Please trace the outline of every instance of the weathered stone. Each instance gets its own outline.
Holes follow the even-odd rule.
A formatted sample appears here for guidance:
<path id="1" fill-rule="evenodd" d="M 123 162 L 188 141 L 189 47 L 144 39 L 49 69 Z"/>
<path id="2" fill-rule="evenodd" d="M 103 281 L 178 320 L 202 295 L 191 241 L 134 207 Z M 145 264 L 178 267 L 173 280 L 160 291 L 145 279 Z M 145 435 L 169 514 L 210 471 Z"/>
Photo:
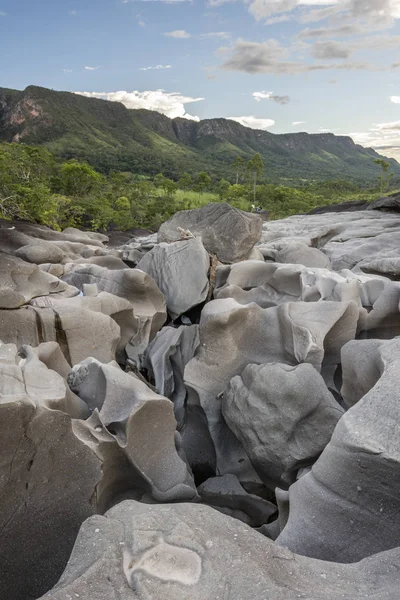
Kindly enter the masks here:
<path id="1" fill-rule="evenodd" d="M 256 215 L 234 208 L 228 204 L 218 203 L 210 203 L 198 209 L 182 211 L 177 213 L 161 226 L 158 233 L 158 242 L 174 242 L 182 239 L 182 235 L 187 231 L 197 237 L 201 237 L 205 248 L 211 255 L 216 255 L 221 262 L 228 263 L 244 260 L 248 257 L 255 243 L 259 240 L 262 229 L 262 219 Z"/>
<path id="2" fill-rule="evenodd" d="M 87 520 L 81 529 L 70 561 L 58 585 L 41 599 L 62 600 L 78 596 L 88 600 L 108 600 L 115 597 L 124 600 L 148 598 L 164 600 L 206 600 L 222 598 L 232 600 L 297 600 L 301 598 L 312 600 L 363 600 L 369 596 L 377 600 L 393 600 L 398 594 L 398 568 L 400 553 L 399 549 L 377 555 L 354 565 L 331 564 L 298 556 L 278 546 L 246 525 L 205 506 L 190 504 L 156 506 L 127 501 L 110 510 L 105 517 L 95 516 Z"/>
<path id="3" fill-rule="evenodd" d="M 297 366 L 276 363 L 261 365 L 248 365 L 241 374 L 231 380 L 222 398 L 222 413 L 228 425 L 243 445 L 253 465 L 263 481 L 273 489 L 277 486 L 287 486 L 294 482 L 299 469 L 315 461 L 328 443 L 335 427 L 344 412 L 328 390 L 321 376 L 312 365 L 304 363 Z"/>
<path id="4" fill-rule="evenodd" d="M 179 426 L 183 423 L 185 412 L 186 389 L 184 383 L 184 369 L 193 356 L 199 344 L 198 324 L 191 326 L 180 326 L 179 328 L 165 327 L 158 333 L 147 349 L 144 365 L 150 375 L 154 380 L 158 393 L 169 398 L 174 404 L 174 413 Z"/>
<path id="5" fill-rule="evenodd" d="M 208 273 L 210 266 L 210 258 L 199 238 L 190 239 L 169 244 L 161 242 L 143 257 L 136 267 L 151 276 L 165 297 L 169 314 L 174 319 L 206 300 L 209 288 Z"/>
<path id="6" fill-rule="evenodd" d="M 369 342 L 371 349 L 369 353 L 372 368 L 379 356 L 382 366 L 382 375 L 375 385 L 340 420 L 329 443 L 311 471 L 290 487 L 290 512 L 287 524 L 277 542 L 301 554 L 330 561 L 343 562 L 354 562 L 378 552 L 400 546 L 400 523 L 398 517 L 400 506 L 400 445 L 398 431 L 400 416 L 400 392 L 398 375 L 400 366 L 400 341 L 396 339 L 378 344 L 373 340 Z"/>
<path id="7" fill-rule="evenodd" d="M 62 377 L 50 370 L 31 353 L 27 352 L 26 360 L 17 356 L 15 347 L 0 345 L 0 527 L 1 533 L 0 556 L 1 597 L 17 600 L 34 600 L 55 584 L 62 572 L 68 559 L 81 523 L 95 511 L 92 501 L 93 490 L 101 477 L 100 462 L 74 435 L 70 416 L 61 411 L 66 410 L 66 389 Z"/>
<path id="8" fill-rule="evenodd" d="M 30 264 L 20 259 L 7 254 L 0 254 L 0 308 L 12 309 L 17 308 L 25 304 L 35 297 L 65 291 L 68 287 L 66 283 L 51 275 L 41 271 L 37 265 Z"/>
<path id="9" fill-rule="evenodd" d="M 50 263 L 54 264 L 62 262 L 64 254 L 58 246 L 50 242 L 42 240 L 19 248 L 15 253 L 15 255 L 25 261 L 39 265 L 45 263 Z"/>
<path id="10" fill-rule="evenodd" d="M 192 500 L 197 496 L 193 481 L 186 464 L 179 456 L 175 447 L 175 433 L 176 423 L 173 413 L 173 404 L 168 399 L 157 394 L 135 376 L 123 372 L 119 367 L 112 364 L 103 364 L 90 358 L 73 368 L 69 375 L 68 382 L 71 388 L 93 410 L 97 409 L 102 423 L 114 437 L 128 459 L 147 483 L 153 499 L 164 502 Z"/>
<path id="11" fill-rule="evenodd" d="M 254 304 L 243 306 L 231 299 L 211 301 L 203 310 L 200 325 L 200 345 L 194 357 L 187 365 L 185 371 L 185 382 L 188 389 L 188 406 L 200 406 L 206 416 L 210 434 L 216 448 L 219 474 L 234 473 L 242 482 L 255 475 L 246 453 L 237 439 L 227 427 L 222 417 L 220 400 L 216 397 L 224 391 L 232 377 L 241 374 L 244 368 L 250 363 L 284 362 L 293 366 L 305 362 L 310 363 L 319 371 L 323 365 L 337 365 L 340 361 L 340 348 L 355 336 L 359 311 L 355 302 L 302 302 L 290 303 L 267 309 L 262 309 Z"/>
<path id="12" fill-rule="evenodd" d="M 269 521 L 277 511 L 277 506 L 259 496 L 246 492 L 235 475 L 226 475 L 221 477 L 210 478 L 198 487 L 198 491 L 203 502 L 211 506 L 244 522 L 253 527 L 259 527 Z"/>

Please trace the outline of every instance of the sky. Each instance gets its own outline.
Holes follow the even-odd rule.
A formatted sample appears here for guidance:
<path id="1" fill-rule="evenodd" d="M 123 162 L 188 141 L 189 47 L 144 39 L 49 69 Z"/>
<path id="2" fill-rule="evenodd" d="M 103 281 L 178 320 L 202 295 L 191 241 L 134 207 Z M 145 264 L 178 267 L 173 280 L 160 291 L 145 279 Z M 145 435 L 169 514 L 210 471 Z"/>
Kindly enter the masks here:
<path id="1" fill-rule="evenodd" d="M 35 0 L 0 0 L 0 86 L 17 89 L 35 85 L 123 102 L 127 107 L 157 110 L 171 117 L 198 119 L 221 117 L 232 118 L 247 126 L 276 133 L 303 131 L 311 133 L 331 132 L 340 135 L 349 135 L 357 142 L 400 160 L 400 0 Z"/>

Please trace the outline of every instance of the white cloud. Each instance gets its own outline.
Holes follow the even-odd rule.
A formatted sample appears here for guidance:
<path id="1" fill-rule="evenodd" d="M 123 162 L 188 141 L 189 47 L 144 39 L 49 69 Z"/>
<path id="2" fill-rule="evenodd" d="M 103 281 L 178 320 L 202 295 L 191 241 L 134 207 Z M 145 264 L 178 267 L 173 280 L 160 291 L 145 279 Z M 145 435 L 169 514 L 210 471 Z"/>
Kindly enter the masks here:
<path id="1" fill-rule="evenodd" d="M 280 16 L 268 18 L 265 24 L 267 25 L 271 25 L 289 21 L 293 19 L 292 18 L 290 15 L 282 15 Z"/>
<path id="2" fill-rule="evenodd" d="M 80 95 L 91 98 L 98 98 L 106 100 L 120 102 L 130 109 L 145 109 L 159 112 L 171 118 L 181 117 L 187 119 L 199 121 L 199 117 L 190 115 L 186 112 L 185 105 L 191 103 L 202 101 L 205 98 L 194 98 L 182 95 L 174 92 L 170 93 L 161 90 L 147 91 L 141 92 L 137 91 L 127 92 L 129 91 L 105 92 L 101 93 L 89 92 L 74 92 Z"/>
<path id="3" fill-rule="evenodd" d="M 74 9 L 74 10 L 69 11 L 69 15 L 73 16 L 77 16 L 77 10 Z"/>
<path id="4" fill-rule="evenodd" d="M 176 31 L 167 32 L 163 35 L 177 39 L 187 39 L 192 37 L 191 35 L 184 30 L 174 30 Z"/>
<path id="5" fill-rule="evenodd" d="M 297 126 L 307 123 L 304 121 L 294 121 L 293 123 L 292 121 L 292 126 Z"/>
<path id="6" fill-rule="evenodd" d="M 208 39 L 212 38 L 221 39 L 229 39 L 232 35 L 228 32 L 221 31 L 219 32 L 212 32 L 202 33 L 198 35 L 193 35 L 189 33 L 184 30 L 175 30 L 177 31 L 165 32 L 164 35 L 170 37 L 177 39 L 187 39 L 191 38 L 200 39 Z"/>
<path id="7" fill-rule="evenodd" d="M 357 143 L 366 146 L 372 147 L 376 149 L 380 148 L 384 149 L 386 147 L 400 147 L 400 121 L 395 121 L 393 122 L 387 122 L 375 124 L 366 132 L 354 132 L 347 134 Z M 382 152 L 384 154 L 383 149 Z"/>
<path id="8" fill-rule="evenodd" d="M 260 91 L 262 92 L 254 92 L 252 95 L 254 99 L 258 102 L 265 99 L 268 100 L 272 100 L 272 101 L 282 105 L 286 104 L 290 102 L 290 97 L 288 96 L 284 96 L 276 95 L 272 92 Z"/>
<path id="9" fill-rule="evenodd" d="M 266 130 L 274 125 L 275 125 L 275 121 L 271 119 L 263 118 L 259 118 L 252 116 L 243 116 L 241 117 L 226 117 L 229 119 L 237 122 L 244 126 L 252 129 L 261 130 Z"/>
<path id="10" fill-rule="evenodd" d="M 391 102 L 396 104 L 400 104 L 400 96 L 391 96 L 390 99 Z"/>
<path id="11" fill-rule="evenodd" d="M 90 71 L 94 71 L 100 69 L 100 66 L 94 67 L 88 66 L 84 66 L 85 70 Z"/>
<path id="12" fill-rule="evenodd" d="M 222 32 L 212 32 L 200 34 L 198 37 L 200 39 L 214 38 L 225 39 L 229 39 L 232 35 L 228 32 L 220 31 Z"/>
<path id="13" fill-rule="evenodd" d="M 172 67 L 172 65 L 160 65 L 159 63 L 159 65 L 140 68 L 139 70 L 143 71 L 156 70 L 171 69 Z"/>
<path id="14" fill-rule="evenodd" d="M 261 92 L 254 92 L 252 95 L 254 99 L 258 102 L 259 102 L 263 99 L 270 99 L 273 94 L 273 92 L 267 92 L 263 91 Z"/>
<path id="15" fill-rule="evenodd" d="M 0 11 L 0 17 L 4 17 L 8 16 L 8 13 L 4 12 L 5 11 Z"/>
<path id="16" fill-rule="evenodd" d="M 63 69 L 63 72 L 66 73 L 71 73 L 74 72 L 70 69 Z"/>

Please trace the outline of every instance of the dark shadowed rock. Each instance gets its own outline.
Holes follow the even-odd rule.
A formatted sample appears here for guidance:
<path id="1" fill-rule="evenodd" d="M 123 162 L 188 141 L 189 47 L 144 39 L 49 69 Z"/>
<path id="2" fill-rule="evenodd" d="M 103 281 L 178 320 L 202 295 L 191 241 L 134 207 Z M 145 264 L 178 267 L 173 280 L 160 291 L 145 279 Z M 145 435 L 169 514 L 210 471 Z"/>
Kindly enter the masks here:
<path id="1" fill-rule="evenodd" d="M 73 431 L 71 417 L 63 411 L 67 408 L 65 383 L 61 376 L 50 370 L 29 351 L 26 359 L 19 358 L 13 345 L 0 345 L 0 528 L 1 532 L 0 555 L 0 565 L 1 597 L 16 600 L 34 600 L 55 584 L 62 572 L 68 559 L 81 523 L 96 510 L 92 498 L 95 487 L 101 476 L 99 459 L 76 438 Z"/>
<path id="2" fill-rule="evenodd" d="M 248 365 L 240 375 L 231 380 L 222 398 L 222 413 L 228 425 L 242 443 L 253 465 L 264 482 L 274 488 L 278 486 L 287 486 L 294 482 L 299 469 L 314 462 L 328 443 L 335 427 L 344 412 L 328 390 L 321 375 L 309 364 L 294 366 L 276 363 L 261 365 Z"/>
<path id="3" fill-rule="evenodd" d="M 201 237 L 205 248 L 211 254 L 216 255 L 221 262 L 230 263 L 247 259 L 253 247 L 260 237 L 262 229 L 262 219 L 256 215 L 242 211 L 232 207 L 228 204 L 218 203 L 210 203 L 198 209 L 178 212 L 160 227 L 158 234 L 159 242 L 172 242 L 180 240 L 188 229 L 195 237 Z"/>
<path id="4" fill-rule="evenodd" d="M 378 552 L 400 546 L 400 525 L 398 517 L 400 509 L 400 445 L 398 431 L 400 416 L 400 388 L 399 384 L 400 342 L 396 339 L 378 344 L 373 340 L 369 341 L 370 350 L 362 361 L 371 360 L 371 369 L 379 357 L 381 361 L 381 376 L 375 385 L 341 418 L 328 445 L 310 472 L 290 487 L 290 511 L 288 523 L 276 541 L 300 554 L 325 560 L 347 563 L 354 562 Z M 364 352 L 368 342 L 363 342 Z"/>

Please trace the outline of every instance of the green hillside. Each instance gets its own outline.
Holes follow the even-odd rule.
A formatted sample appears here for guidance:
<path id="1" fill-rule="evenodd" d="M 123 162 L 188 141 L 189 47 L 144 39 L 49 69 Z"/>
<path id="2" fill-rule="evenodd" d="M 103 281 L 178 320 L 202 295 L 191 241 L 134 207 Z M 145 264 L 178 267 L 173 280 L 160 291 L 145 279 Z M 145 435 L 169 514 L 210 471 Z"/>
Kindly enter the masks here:
<path id="1" fill-rule="evenodd" d="M 122 171 L 151 175 L 162 172 L 168 177 L 177 178 L 184 171 L 194 174 L 204 169 L 215 178 L 233 179 L 231 162 L 238 154 L 248 159 L 257 151 L 262 156 L 265 166 L 265 178 L 270 181 L 290 184 L 302 181 L 319 181 L 331 179 L 348 179 L 363 184 L 376 180 L 381 169 L 372 161 L 380 156 L 373 150 L 357 145 L 348 137 L 329 134 L 314 134 L 300 133 L 277 135 L 265 131 L 253 130 L 227 119 L 214 119 L 197 122 L 179 118 L 173 120 L 156 112 L 145 110 L 130 110 L 120 103 L 88 98 L 68 92 L 59 92 L 38 87 L 30 86 L 23 91 L 0 89 L 0 140 L 7 142 L 15 141 L 33 145 L 44 145 L 57 156 L 64 159 L 75 158 L 87 161 L 101 172 Z M 400 166 L 394 159 L 388 159 L 395 174 L 400 177 Z"/>

